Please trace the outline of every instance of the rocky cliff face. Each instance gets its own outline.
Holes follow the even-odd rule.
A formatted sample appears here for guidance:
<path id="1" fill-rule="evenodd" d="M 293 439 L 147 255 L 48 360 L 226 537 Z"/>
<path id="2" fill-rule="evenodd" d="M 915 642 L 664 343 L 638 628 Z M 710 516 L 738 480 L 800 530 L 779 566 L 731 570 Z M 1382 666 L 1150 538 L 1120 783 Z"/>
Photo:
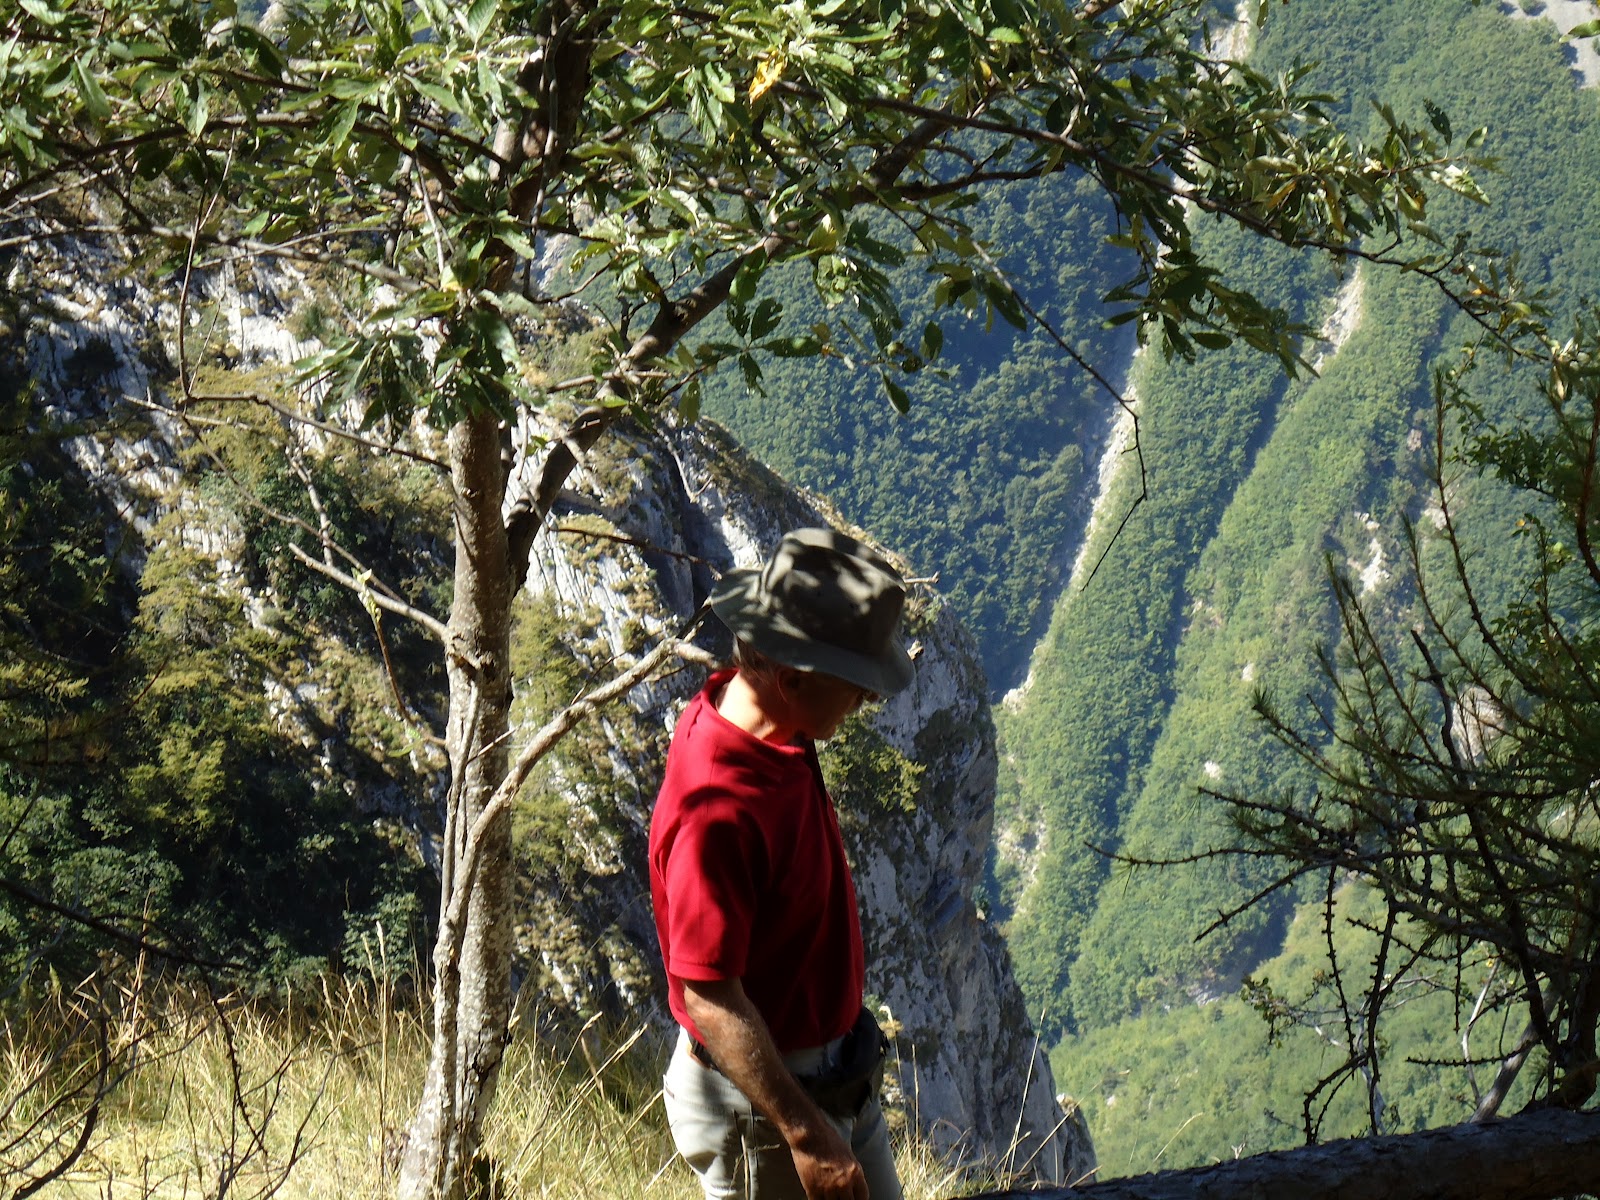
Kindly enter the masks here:
<path id="1" fill-rule="evenodd" d="M 868 991 L 897 1035 L 898 1092 L 911 1118 L 947 1147 L 1002 1160 L 1051 1180 L 1082 1178 L 1094 1165 L 1082 1124 L 1063 1116 L 999 934 L 981 918 L 973 902 L 991 832 L 996 761 L 984 679 L 968 636 L 934 593 L 920 587 L 908 607 L 908 633 L 921 644 L 913 686 L 866 716 L 823 753 L 854 861 L 868 945 Z M 648 640 L 690 618 L 722 570 L 759 563 L 787 528 L 841 522 L 823 502 L 798 492 L 738 450 L 718 428 L 708 425 L 617 437 L 576 478 L 557 526 L 578 531 L 542 540 L 529 586 L 556 601 L 565 621 L 589 633 L 589 656 L 626 655 L 629 625 Z M 548 895 L 530 916 L 528 948 L 577 1007 L 608 1008 L 606 997 L 659 1010 L 660 983 L 643 866 L 648 810 L 673 720 L 705 675 L 698 669 L 636 691 L 604 750 L 621 782 L 601 818 L 574 810 L 574 822 L 595 827 L 622 820 L 609 854 L 597 856 L 583 903 L 569 907 L 571 926 L 562 930 Z M 712 618 L 699 637 L 716 655 L 728 650 L 726 632 Z"/>
<path id="2" fill-rule="evenodd" d="M 1080 1120 L 1063 1116 L 998 933 L 981 918 L 973 902 L 991 832 L 995 755 L 983 677 L 965 633 L 932 591 L 920 588 L 907 614 L 910 631 L 922 647 L 912 688 L 854 724 L 824 755 L 857 872 L 868 944 L 869 990 L 896 1042 L 891 1084 L 908 1119 L 950 1150 L 1000 1160 L 1013 1169 L 1049 1180 L 1077 1180 L 1093 1168 L 1093 1152 Z M 758 562 L 787 528 L 839 521 L 820 500 L 802 495 L 746 456 L 715 427 L 626 432 L 607 443 L 574 478 L 553 525 L 538 541 L 528 587 L 530 608 L 553 616 L 528 635 L 527 656 L 558 654 L 598 680 L 692 616 L 720 571 Z M 536 783 L 543 809 L 526 819 L 521 947 L 524 988 L 562 1008 L 667 1026 L 643 861 L 649 812 L 672 723 L 705 676 L 701 667 L 635 688 L 627 701 L 569 740 Z M 162 381 L 170 375 L 170 303 L 129 278 L 113 252 L 82 246 L 33 251 L 7 265 L 8 293 L 47 291 L 54 303 L 12 308 L 38 390 L 38 410 L 90 415 L 142 411 L 136 441 L 119 434 L 81 435 L 73 445 L 82 470 L 146 534 L 165 510 L 200 510 L 178 467 L 183 426 L 159 412 Z M 229 328 L 229 358 L 247 368 L 304 350 L 283 324 L 294 307 L 294 281 L 215 278 L 200 283 Z M 345 781 L 355 803 L 394 814 L 394 789 L 366 789 Z M 221 527 L 203 541 L 211 556 L 227 560 L 237 538 Z M 726 635 L 712 618 L 697 636 L 713 655 L 726 652 Z M 412 823 L 425 843 L 429 804 L 419 799 Z M 231 562 L 220 575 L 249 586 Z"/>

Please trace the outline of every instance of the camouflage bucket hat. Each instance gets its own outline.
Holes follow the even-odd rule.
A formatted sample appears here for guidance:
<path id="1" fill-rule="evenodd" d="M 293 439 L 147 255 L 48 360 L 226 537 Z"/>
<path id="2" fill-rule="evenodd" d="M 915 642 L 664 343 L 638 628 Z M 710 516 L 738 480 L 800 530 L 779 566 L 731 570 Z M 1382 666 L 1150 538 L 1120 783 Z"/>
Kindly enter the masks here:
<path id="1" fill-rule="evenodd" d="M 763 654 L 782 664 L 839 678 L 884 697 L 902 691 L 913 679 L 912 661 L 897 634 L 907 589 L 902 578 L 881 555 L 854 539 L 831 529 L 813 528 L 787 532 L 764 568 L 729 571 L 710 596 L 711 608 L 734 633 Z"/>

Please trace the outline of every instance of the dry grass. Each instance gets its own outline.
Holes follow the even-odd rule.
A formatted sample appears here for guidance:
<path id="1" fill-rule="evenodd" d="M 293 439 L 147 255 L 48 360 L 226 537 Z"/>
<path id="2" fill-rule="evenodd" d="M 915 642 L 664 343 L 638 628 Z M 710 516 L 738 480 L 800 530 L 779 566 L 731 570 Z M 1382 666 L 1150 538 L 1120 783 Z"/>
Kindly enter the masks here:
<path id="1" fill-rule="evenodd" d="M 395 1154 L 423 1076 L 428 1042 L 425 1020 L 374 985 L 325 981 L 316 993 L 273 1005 L 168 988 L 157 1002 L 138 987 L 123 987 L 101 1032 L 114 1055 L 101 1054 L 96 1039 L 63 1041 L 77 993 L 58 994 L 23 1021 L 8 1021 L 0 1038 L 0 1195 L 11 1195 L 79 1138 L 91 1103 L 83 1086 L 107 1060 L 115 1064 L 81 1156 L 37 1195 L 121 1200 L 205 1197 L 366 1200 L 393 1195 Z M 496 1169 L 491 1191 L 505 1197 L 615 1197 L 619 1200 L 699 1200 L 689 1170 L 675 1159 L 659 1102 L 659 1061 L 640 1033 L 613 1039 L 592 1025 L 556 1049 L 519 1029 L 514 1034 L 485 1138 Z M 896 1148 L 909 1200 L 936 1200 L 970 1187 L 926 1146 L 905 1140 Z"/>

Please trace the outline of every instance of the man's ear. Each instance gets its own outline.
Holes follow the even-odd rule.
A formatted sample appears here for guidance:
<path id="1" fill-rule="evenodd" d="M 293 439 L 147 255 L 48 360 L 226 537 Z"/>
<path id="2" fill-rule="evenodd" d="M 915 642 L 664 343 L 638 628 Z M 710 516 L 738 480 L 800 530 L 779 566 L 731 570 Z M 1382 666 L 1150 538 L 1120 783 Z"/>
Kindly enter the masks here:
<path id="1" fill-rule="evenodd" d="M 801 684 L 801 678 L 805 673 L 797 668 L 781 665 L 771 674 L 773 688 L 784 703 L 792 703 L 799 691 Z"/>

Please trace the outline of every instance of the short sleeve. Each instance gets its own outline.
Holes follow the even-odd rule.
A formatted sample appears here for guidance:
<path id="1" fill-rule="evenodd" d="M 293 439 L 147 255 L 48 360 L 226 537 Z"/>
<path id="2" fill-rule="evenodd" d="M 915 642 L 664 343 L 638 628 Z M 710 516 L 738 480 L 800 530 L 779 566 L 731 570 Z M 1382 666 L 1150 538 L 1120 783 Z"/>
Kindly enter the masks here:
<path id="1" fill-rule="evenodd" d="M 765 860 L 764 848 L 753 824 L 722 804 L 695 805 L 676 833 L 662 868 L 668 915 L 668 940 L 672 949 L 669 971 L 680 978 L 701 981 L 740 978 L 746 973 L 759 886 L 758 877 Z"/>

